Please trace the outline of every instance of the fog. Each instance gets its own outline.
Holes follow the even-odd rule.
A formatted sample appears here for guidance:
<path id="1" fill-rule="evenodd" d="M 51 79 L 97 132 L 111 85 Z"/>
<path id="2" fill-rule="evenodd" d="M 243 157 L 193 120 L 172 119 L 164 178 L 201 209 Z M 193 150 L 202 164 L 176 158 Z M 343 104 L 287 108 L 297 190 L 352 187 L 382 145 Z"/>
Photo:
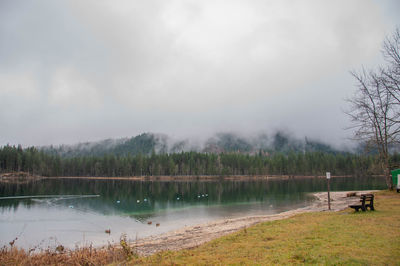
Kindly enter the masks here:
<path id="1" fill-rule="evenodd" d="M 315 0 L 297 1 L 282 0 L 178 1 L 151 0 L 147 1 L 34 1 L 2 0 L 0 7 L 0 145 L 11 144 L 35 145 L 66 144 L 134 136 L 144 132 L 163 133 L 173 138 L 206 139 L 218 132 L 234 132 L 251 135 L 282 130 L 301 138 L 305 136 L 337 145 L 344 145 L 352 132 L 348 130 L 349 120 L 343 112 L 346 108 L 345 99 L 354 93 L 355 82 L 349 74 L 350 70 L 359 69 L 363 66 L 372 67 L 380 63 L 380 49 L 383 40 L 400 22 L 398 1 L 346 0 L 328 2 Z"/>

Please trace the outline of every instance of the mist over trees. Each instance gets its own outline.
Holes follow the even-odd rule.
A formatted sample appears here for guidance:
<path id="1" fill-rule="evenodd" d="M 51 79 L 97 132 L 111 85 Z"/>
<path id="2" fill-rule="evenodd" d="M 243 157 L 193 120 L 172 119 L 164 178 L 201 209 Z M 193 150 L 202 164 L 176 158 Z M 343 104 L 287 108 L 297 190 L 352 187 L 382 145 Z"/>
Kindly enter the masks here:
<path id="1" fill-rule="evenodd" d="M 362 155 L 338 150 L 327 144 L 306 138 L 297 139 L 282 131 L 276 132 L 270 136 L 266 134 L 245 137 L 230 133 L 218 133 L 201 144 L 186 140 L 172 140 L 167 135 L 146 133 L 130 138 L 83 143 L 75 145 L 63 145 L 56 147 L 32 147 L 24 149 L 20 146 L 5 146 L 0 149 L 0 172 L 25 171 L 34 174 L 49 176 L 111 176 L 208 175 L 320 175 L 329 170 L 333 175 L 384 174 L 388 188 L 393 189 L 390 169 L 400 164 L 399 155 L 392 152 L 399 149 L 400 129 L 400 30 L 399 28 L 383 42 L 382 52 L 386 65 L 370 70 L 363 69 L 359 72 L 351 72 L 357 83 L 356 95 L 349 99 L 350 109 L 347 113 L 352 121 L 356 139 L 365 145 L 364 150 L 370 153 Z"/>
<path id="2" fill-rule="evenodd" d="M 367 144 L 367 148 L 377 149 L 380 164 L 385 176 L 387 185 L 389 189 L 393 189 L 392 179 L 390 173 L 392 166 L 390 162 L 390 147 L 398 147 L 400 139 L 400 37 L 400 28 L 397 28 L 393 34 L 385 39 L 383 45 L 382 52 L 386 65 L 370 70 L 363 69 L 359 72 L 355 71 L 351 72 L 357 83 L 357 90 L 354 96 L 348 100 L 351 109 L 346 113 L 350 116 L 355 132 L 355 138 L 362 141 Z"/>
<path id="3" fill-rule="evenodd" d="M 266 154 L 262 152 L 253 155 L 238 153 L 201 153 L 197 152 L 163 153 L 158 154 L 154 152 L 148 156 L 139 154 L 135 156 L 121 156 L 113 154 L 98 156 L 87 156 L 65 157 L 55 154 L 50 154 L 32 147 L 24 149 L 20 146 L 6 146 L 0 148 L 0 172 L 11 172 L 24 171 L 34 175 L 51 176 L 116 176 L 120 177 L 129 176 L 187 176 L 210 175 L 220 176 L 237 175 L 323 175 L 328 170 L 334 175 L 365 175 L 378 174 L 383 172 L 377 155 L 365 155 L 346 153 L 330 153 L 318 151 L 311 151 L 299 152 L 291 151 L 286 154 L 279 152 L 272 154 Z M 400 155 L 391 155 L 390 160 L 396 163 L 400 163 Z"/>
<path id="4" fill-rule="evenodd" d="M 302 139 L 298 139 L 282 131 L 278 131 L 271 135 L 261 134 L 253 136 L 242 136 L 232 133 L 219 133 L 209 138 L 202 143 L 187 139 L 181 140 L 174 140 L 163 134 L 144 133 L 134 137 L 121 139 L 110 139 L 94 142 L 81 143 L 74 145 L 63 145 L 56 147 L 51 146 L 38 148 L 46 153 L 63 157 L 88 156 L 101 156 L 111 154 L 118 156 L 125 156 L 129 155 L 134 156 L 139 155 L 148 156 L 154 153 L 159 154 L 187 152 L 192 151 L 202 153 L 239 153 L 252 155 L 260 153 L 267 154 L 273 154 L 279 152 L 287 155 L 290 152 L 295 152 L 318 151 L 330 153 L 336 153 L 345 152 L 334 148 L 327 144 L 306 138 Z"/>
<path id="5" fill-rule="evenodd" d="M 181 175 L 187 176 L 208 175 L 222 176 L 233 175 L 322 175 L 327 171 L 331 171 L 335 175 L 355 175 L 380 173 L 381 169 L 374 152 L 367 156 L 337 150 L 326 144 L 306 138 L 302 140 L 295 138 L 284 132 L 278 131 L 272 135 L 262 134 L 251 137 L 245 137 L 230 133 L 220 133 L 208 139 L 202 144 L 194 144 L 187 140 L 181 140 L 173 141 L 165 135 L 146 133 L 130 138 L 114 140 L 110 139 L 91 143 L 81 143 L 76 145 L 53 147 L 32 147 L 24 149 L 20 146 L 5 146 L 0 149 L 0 172 L 8 172 L 23 171 L 38 175 L 49 176 L 153 176 L 168 175 L 172 176 Z"/>

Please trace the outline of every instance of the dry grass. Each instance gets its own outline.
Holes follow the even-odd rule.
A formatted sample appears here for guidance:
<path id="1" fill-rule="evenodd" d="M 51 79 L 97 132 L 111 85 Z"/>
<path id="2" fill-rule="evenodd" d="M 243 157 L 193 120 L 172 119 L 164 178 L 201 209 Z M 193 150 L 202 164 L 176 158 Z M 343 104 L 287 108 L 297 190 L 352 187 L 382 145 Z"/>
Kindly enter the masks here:
<path id="1" fill-rule="evenodd" d="M 215 240 L 191 250 L 183 250 L 175 252 L 162 252 L 146 258 L 140 258 L 136 263 L 155 265 L 175 265 L 200 264 L 204 265 L 249 264 L 276 264 L 280 265 L 293 264 L 315 264 L 386 265 L 399 265 L 400 257 L 400 194 L 392 192 L 382 192 L 377 195 L 375 204 L 377 211 L 373 212 L 357 213 L 349 209 L 336 213 L 310 213 L 298 215 L 289 219 L 264 223 Z"/>
<path id="2" fill-rule="evenodd" d="M 114 246 L 110 245 L 106 248 L 98 249 L 90 247 L 79 248 L 73 251 L 71 250 L 66 250 L 61 246 L 56 247 L 52 250 L 49 249 L 41 253 L 29 252 L 12 246 L 10 247 L 3 247 L 0 251 L 0 265 L 104 265 L 119 262 L 117 263 L 133 261 L 137 257 L 135 252 L 126 243 L 126 237 L 122 235 L 120 242 L 120 246 Z"/>

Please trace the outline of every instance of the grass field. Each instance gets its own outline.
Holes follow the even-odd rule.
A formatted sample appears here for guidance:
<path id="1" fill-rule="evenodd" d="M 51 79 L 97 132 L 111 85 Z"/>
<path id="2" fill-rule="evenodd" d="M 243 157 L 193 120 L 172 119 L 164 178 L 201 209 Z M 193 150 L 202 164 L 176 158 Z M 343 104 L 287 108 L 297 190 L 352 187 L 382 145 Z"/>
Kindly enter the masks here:
<path id="1" fill-rule="evenodd" d="M 356 265 L 400 265 L 400 193 L 386 192 L 377 192 L 375 204 L 376 211 L 360 212 L 356 213 L 351 209 L 339 212 L 329 212 L 301 214 L 289 219 L 263 223 L 215 240 L 190 250 L 183 250 L 175 252 L 162 252 L 149 257 L 135 259 L 130 262 L 136 264 L 172 265 L 203 264 L 207 265 L 224 264 L 318 264 L 331 265 L 335 264 Z"/>

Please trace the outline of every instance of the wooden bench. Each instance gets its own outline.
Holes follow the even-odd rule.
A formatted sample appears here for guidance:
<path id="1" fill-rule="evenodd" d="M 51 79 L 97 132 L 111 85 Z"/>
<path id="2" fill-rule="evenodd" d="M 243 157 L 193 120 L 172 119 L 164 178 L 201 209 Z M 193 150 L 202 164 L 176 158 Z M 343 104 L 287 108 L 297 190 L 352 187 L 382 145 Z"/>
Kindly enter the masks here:
<path id="1" fill-rule="evenodd" d="M 357 205 L 351 205 L 348 207 L 353 208 L 354 208 L 356 212 L 358 212 L 360 208 L 362 211 L 366 211 L 368 207 L 372 211 L 374 211 L 375 210 L 373 204 L 374 199 L 374 195 L 372 194 L 363 194 L 361 195 L 360 196 L 360 200 L 361 204 Z"/>

